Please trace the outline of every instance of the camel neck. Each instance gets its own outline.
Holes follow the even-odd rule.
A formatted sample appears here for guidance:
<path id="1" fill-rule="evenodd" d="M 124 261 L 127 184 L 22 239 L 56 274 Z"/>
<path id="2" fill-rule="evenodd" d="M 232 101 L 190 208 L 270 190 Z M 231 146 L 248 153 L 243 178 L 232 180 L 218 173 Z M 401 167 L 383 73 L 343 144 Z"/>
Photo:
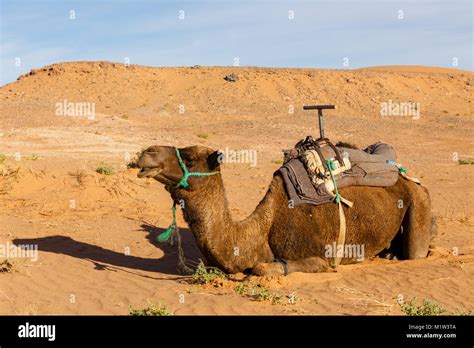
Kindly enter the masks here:
<path id="1" fill-rule="evenodd" d="M 221 175 L 217 175 L 203 179 L 203 185 L 193 191 L 187 190 L 179 190 L 174 193 L 173 197 L 177 203 L 182 205 L 184 218 L 188 224 L 195 238 L 199 248 L 210 261 L 228 271 L 236 271 L 235 266 L 244 269 L 247 263 L 254 263 L 254 258 L 272 258 L 270 249 L 265 247 L 269 230 L 269 224 L 263 223 L 259 216 L 258 209 L 243 221 L 233 221 L 229 210 Z M 255 245 L 256 241 L 260 242 L 263 247 L 260 255 L 253 255 L 251 262 L 242 256 L 250 246 Z"/>
<path id="2" fill-rule="evenodd" d="M 192 191 L 188 190 L 176 190 L 174 196 L 175 202 L 182 207 L 184 218 L 197 238 L 204 234 L 208 236 L 216 234 L 224 228 L 229 232 L 234 229 L 236 223 L 232 220 L 224 190 L 221 176 L 218 175 L 213 178 L 201 179 L 205 182 L 197 189 Z"/>

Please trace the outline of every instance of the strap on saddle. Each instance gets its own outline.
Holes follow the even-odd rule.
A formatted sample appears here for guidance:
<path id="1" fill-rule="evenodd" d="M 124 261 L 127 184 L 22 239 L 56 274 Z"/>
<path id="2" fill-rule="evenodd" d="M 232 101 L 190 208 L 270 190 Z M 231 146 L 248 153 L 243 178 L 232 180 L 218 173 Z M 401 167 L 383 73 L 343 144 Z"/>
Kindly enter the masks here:
<path id="1" fill-rule="evenodd" d="M 341 257 L 338 257 L 337 252 L 339 244 L 340 245 L 344 246 L 345 242 L 346 234 L 346 221 L 341 201 L 340 200 L 338 204 L 339 208 L 339 233 L 336 246 L 336 256 L 334 261 L 335 263 L 335 268 L 339 265 L 341 261 Z"/>
<path id="2" fill-rule="evenodd" d="M 345 164 L 338 148 L 327 138 L 322 138 L 315 140 L 310 136 L 307 136 L 305 139 L 297 143 L 295 147 L 297 148 L 299 154 L 302 155 L 305 151 L 310 150 L 315 150 L 318 154 L 325 171 L 329 171 L 326 161 L 327 159 L 322 152 L 322 148 L 326 146 L 330 147 L 334 153 L 334 155 L 342 168 Z"/>
<path id="3" fill-rule="evenodd" d="M 332 175 L 332 169 L 328 166 L 329 158 L 326 159 L 322 151 L 322 147 L 328 146 L 333 150 L 334 156 L 342 167 L 346 166 L 339 150 L 328 138 L 321 138 L 314 140 L 311 136 L 307 136 L 305 139 L 299 142 L 295 146 L 300 156 L 307 150 L 315 150 L 320 158 L 323 166 L 326 172 L 330 173 L 336 192 L 335 198 L 339 211 L 339 232 L 337 238 L 337 246 L 345 244 L 347 226 L 342 204 L 346 204 L 347 206 L 352 207 L 353 203 L 341 197 L 337 191 L 337 186 L 333 176 Z M 283 265 L 285 276 L 288 271 L 286 261 L 277 257 L 276 261 L 280 262 Z M 334 258 L 334 267 L 337 267 L 341 263 L 341 258 L 336 254 Z"/>
<path id="4" fill-rule="evenodd" d="M 316 141 L 320 148 L 321 147 L 327 145 L 334 151 L 336 159 L 337 159 L 341 166 L 344 166 L 344 162 L 339 150 L 336 147 L 332 142 L 330 142 L 328 138 L 322 138 L 324 139 L 319 139 Z M 325 159 L 321 157 L 322 160 L 323 162 L 324 163 L 326 159 Z M 318 154 L 322 155 L 319 152 L 318 151 Z"/>

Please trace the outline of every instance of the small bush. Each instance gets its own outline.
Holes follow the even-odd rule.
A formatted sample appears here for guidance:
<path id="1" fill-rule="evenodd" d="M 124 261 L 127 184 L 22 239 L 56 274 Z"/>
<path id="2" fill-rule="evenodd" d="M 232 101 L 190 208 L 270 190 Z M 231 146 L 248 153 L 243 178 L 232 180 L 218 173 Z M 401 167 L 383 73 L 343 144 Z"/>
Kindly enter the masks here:
<path id="1" fill-rule="evenodd" d="M 207 133 L 201 132 L 202 133 L 198 133 L 196 134 L 198 138 L 207 139 L 209 138 L 209 135 Z"/>
<path id="2" fill-rule="evenodd" d="M 472 310 L 468 310 L 461 308 L 459 309 L 457 309 L 453 314 L 453 315 L 460 316 L 470 316 L 474 315 L 474 311 Z"/>
<path id="3" fill-rule="evenodd" d="M 223 272 L 217 268 L 213 267 L 206 267 L 202 261 L 201 259 L 195 271 L 191 277 L 193 282 L 199 284 L 208 284 L 214 280 L 218 278 L 226 278 L 226 276 L 224 272 Z"/>
<path id="4" fill-rule="evenodd" d="M 254 285 L 250 286 L 244 283 L 241 283 L 235 287 L 234 286 L 234 291 L 238 294 L 248 296 L 257 301 L 270 301 L 273 305 L 281 303 L 282 297 L 281 295 L 270 291 L 266 288 L 260 285 Z"/>
<path id="5" fill-rule="evenodd" d="M 7 156 L 4 154 L 0 153 L 0 163 L 2 163 L 6 160 Z"/>
<path id="6" fill-rule="evenodd" d="M 241 283 L 234 287 L 234 291 L 238 294 L 241 295 L 245 295 L 248 291 L 248 285 L 242 282 L 243 283 Z"/>
<path id="7" fill-rule="evenodd" d="M 474 164 L 474 159 L 459 159 L 458 162 L 461 165 L 470 165 Z"/>
<path id="8" fill-rule="evenodd" d="M 162 304 L 155 304 L 151 301 L 148 301 L 148 307 L 143 309 L 133 309 L 130 305 L 129 308 L 129 316 L 171 316 L 172 312 L 165 306 L 160 305 Z"/>
<path id="9" fill-rule="evenodd" d="M 100 174 L 107 175 L 111 175 L 114 173 L 113 168 L 109 165 L 103 162 L 102 163 L 101 162 L 97 168 L 96 167 L 96 172 Z"/>
<path id="10" fill-rule="evenodd" d="M 281 302 L 282 297 L 281 295 L 270 291 L 262 286 L 258 285 L 253 287 L 252 288 L 250 292 L 252 297 L 257 301 L 269 301 L 273 304 L 277 304 Z"/>
<path id="11" fill-rule="evenodd" d="M 438 304 L 430 301 L 426 299 L 423 300 L 422 304 L 418 306 L 416 303 L 416 296 L 414 298 L 400 305 L 401 310 L 403 311 L 405 315 L 410 316 L 436 316 L 443 315 L 447 314 L 447 310 Z"/>

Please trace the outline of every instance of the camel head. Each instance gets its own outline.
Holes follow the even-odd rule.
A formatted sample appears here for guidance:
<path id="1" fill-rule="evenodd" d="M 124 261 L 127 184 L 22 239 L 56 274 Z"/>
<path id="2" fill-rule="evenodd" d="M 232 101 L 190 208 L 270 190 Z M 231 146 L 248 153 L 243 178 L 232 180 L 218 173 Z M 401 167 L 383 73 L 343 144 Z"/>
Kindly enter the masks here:
<path id="1" fill-rule="evenodd" d="M 153 178 L 163 184 L 168 190 L 178 184 L 183 176 L 183 170 L 179 163 L 177 152 L 175 147 L 169 146 L 161 146 L 153 145 L 142 152 L 137 162 L 137 166 L 140 170 L 137 175 L 140 178 L 148 177 Z M 221 171 L 219 166 L 221 155 L 219 152 L 203 146 L 190 146 L 192 147 L 179 148 L 178 150 L 184 164 L 189 172 L 210 173 Z M 198 186 L 200 181 L 205 180 L 205 177 L 190 176 L 188 180 L 188 189 L 193 190 Z"/>

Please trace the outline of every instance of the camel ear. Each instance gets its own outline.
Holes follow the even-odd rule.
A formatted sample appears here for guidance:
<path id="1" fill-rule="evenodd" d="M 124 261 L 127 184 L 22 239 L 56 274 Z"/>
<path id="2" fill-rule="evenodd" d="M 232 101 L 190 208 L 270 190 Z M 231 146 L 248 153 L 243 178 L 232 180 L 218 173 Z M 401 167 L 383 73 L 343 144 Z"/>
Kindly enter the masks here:
<path id="1" fill-rule="evenodd" d="M 208 166 L 210 170 L 214 170 L 215 169 L 222 163 L 223 159 L 223 153 L 219 151 L 214 151 L 208 156 L 207 161 Z"/>

